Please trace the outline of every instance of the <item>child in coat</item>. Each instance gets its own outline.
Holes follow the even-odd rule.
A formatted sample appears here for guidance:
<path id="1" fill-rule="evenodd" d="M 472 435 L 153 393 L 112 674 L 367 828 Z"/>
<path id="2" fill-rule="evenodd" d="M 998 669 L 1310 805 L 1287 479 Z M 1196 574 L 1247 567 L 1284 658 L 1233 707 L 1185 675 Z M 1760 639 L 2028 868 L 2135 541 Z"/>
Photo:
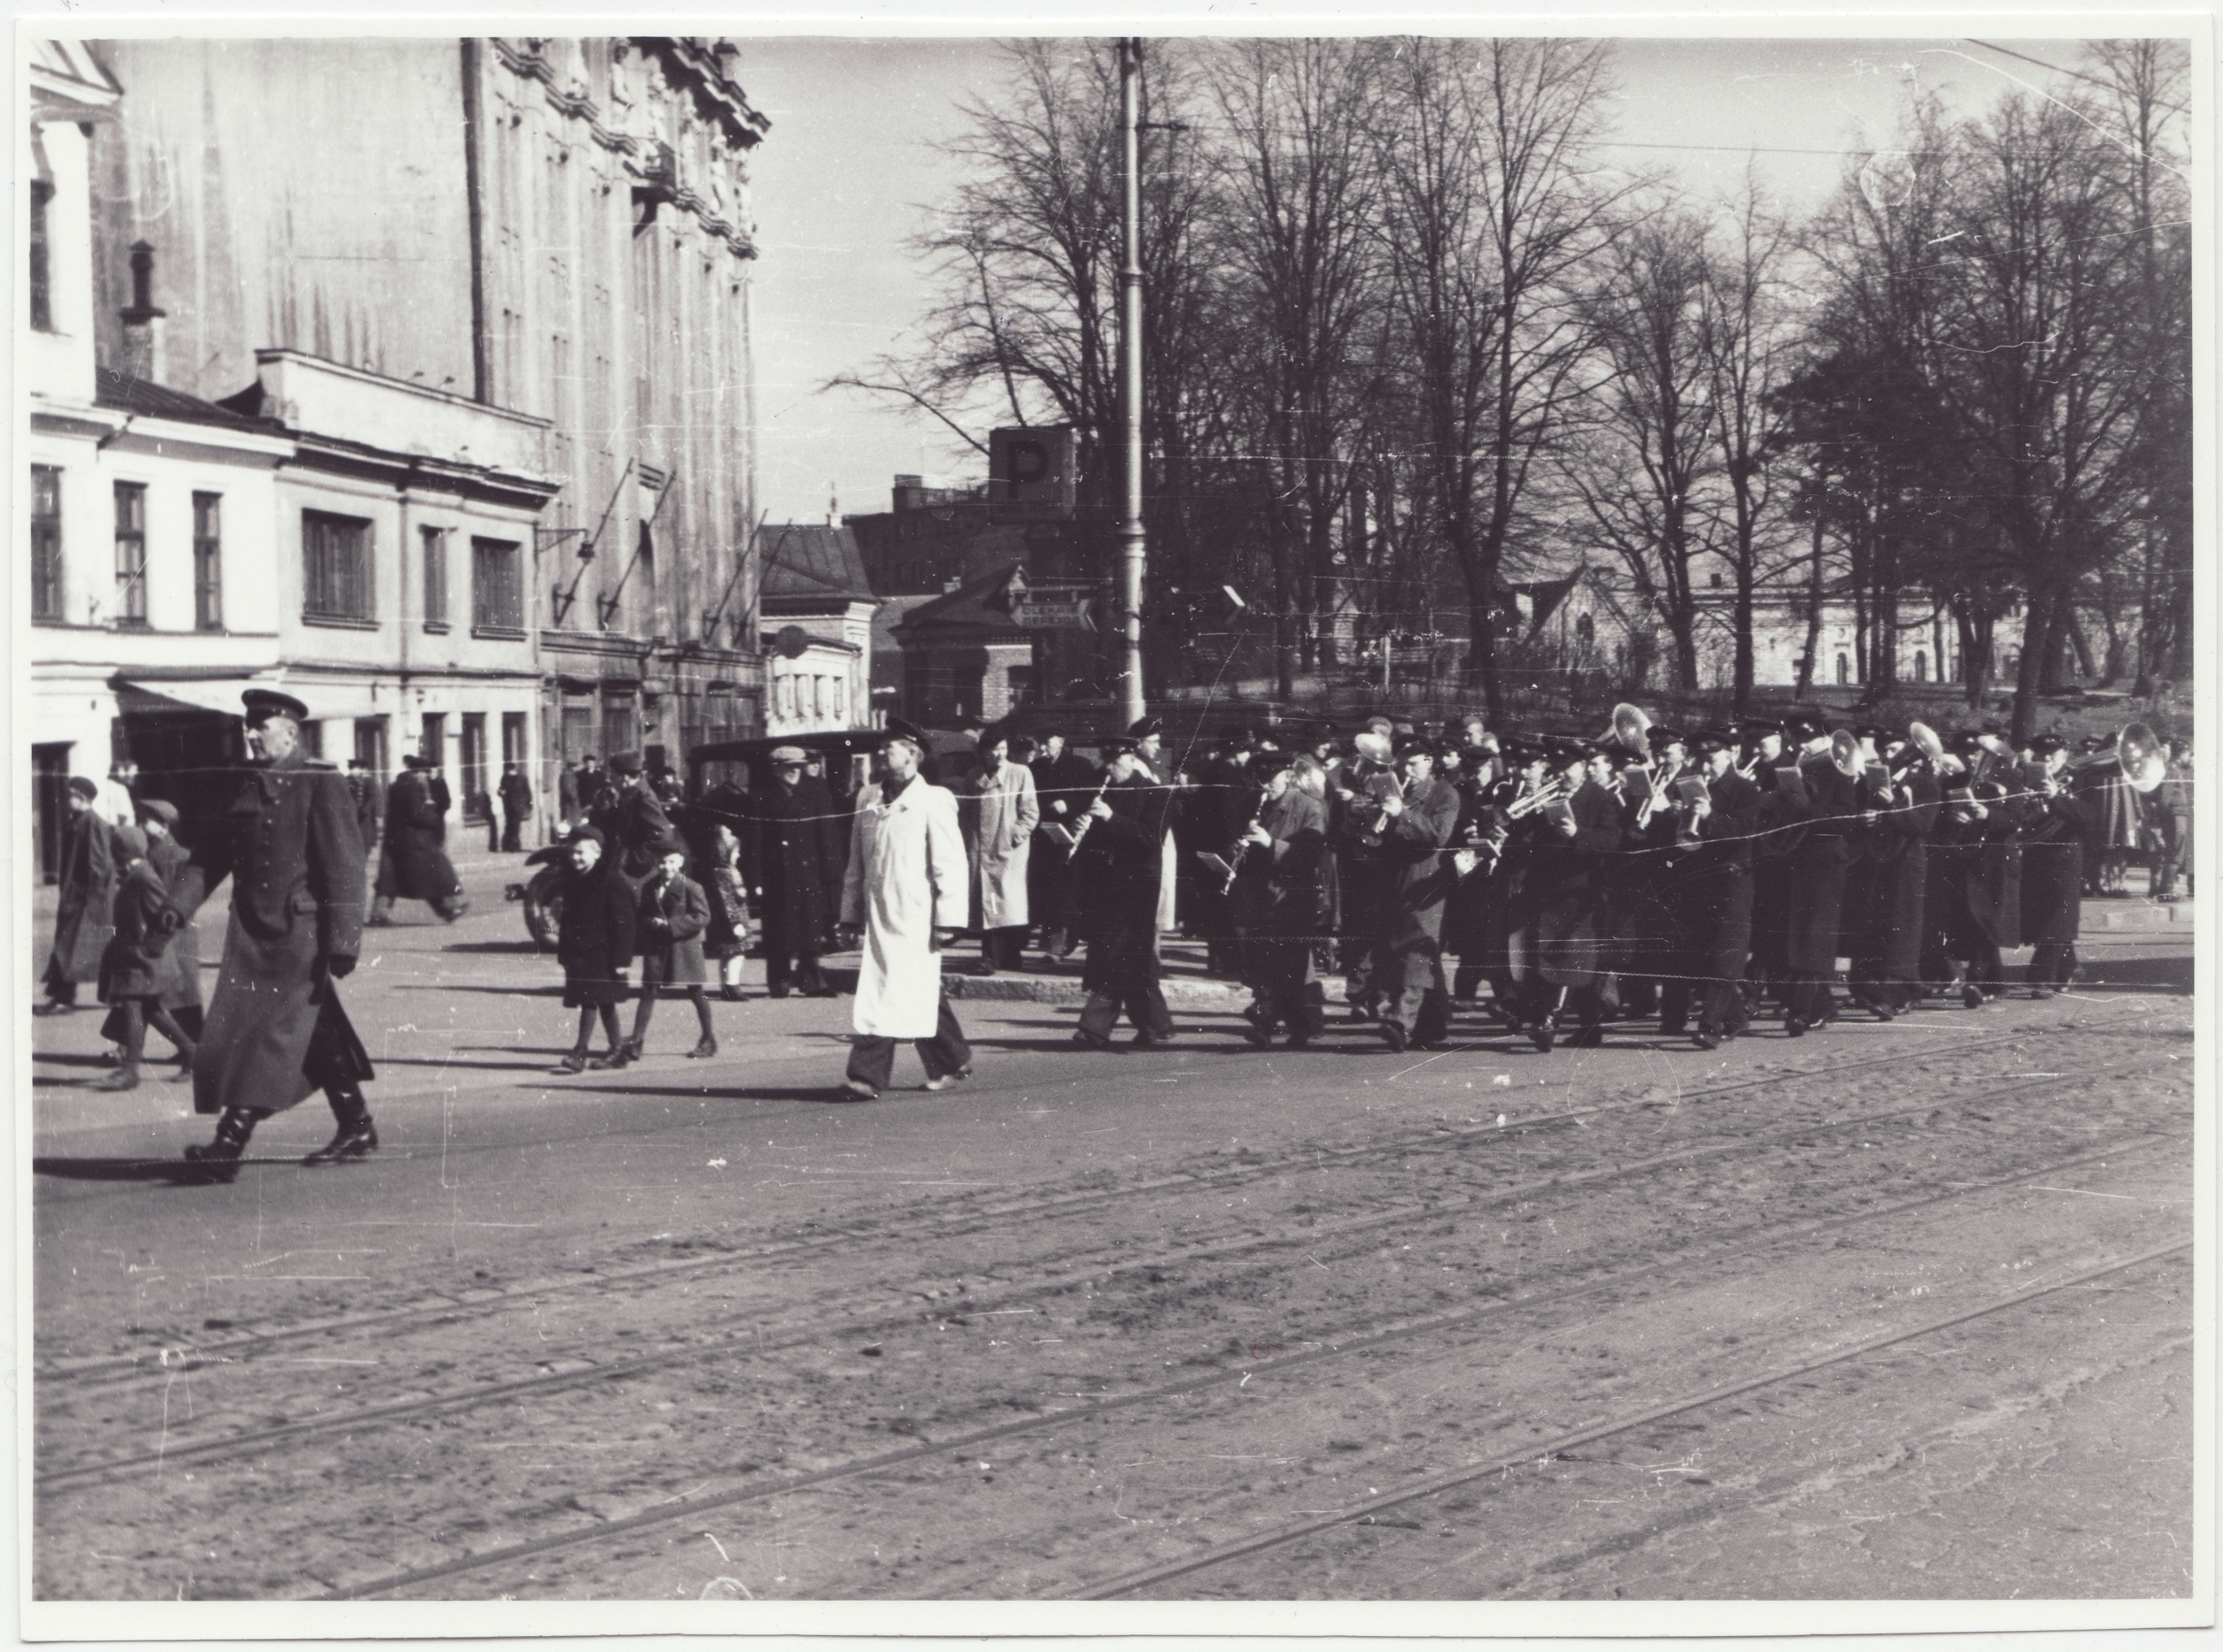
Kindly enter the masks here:
<path id="1" fill-rule="evenodd" d="M 557 952 L 565 972 L 564 1006 L 579 1009 L 577 1040 L 558 1068 L 565 1073 L 623 1068 L 629 1060 L 619 1034 L 617 1006 L 626 990 L 626 977 L 634 952 L 636 910 L 631 888 L 617 872 L 615 860 L 606 857 L 606 841 L 600 829 L 582 825 L 549 853 L 561 870 L 562 914 Z M 591 1059 L 588 1054 L 594 1024 L 599 1017 L 610 1045 L 607 1055 Z"/>
<path id="2" fill-rule="evenodd" d="M 178 1048 L 181 1076 L 190 1073 L 195 1046 L 164 1004 L 177 990 L 177 969 L 171 942 L 179 924 L 164 880 L 146 858 L 146 837 L 135 826 L 115 827 L 111 842 L 121 873 L 112 902 L 114 932 L 101 957 L 98 978 L 100 1001 L 113 1006 L 120 1020 L 121 1061 L 118 1069 L 91 1086 L 104 1092 L 127 1090 L 138 1087 L 146 1028 L 150 1023 Z"/>
<path id="3" fill-rule="evenodd" d="M 722 998 L 729 1001 L 741 1001 L 740 986 L 750 937 L 745 877 L 741 868 L 741 842 L 730 828 L 721 822 L 714 828 L 710 875 L 704 886 L 711 906 L 711 922 L 706 938 L 706 953 L 719 960 Z"/>
<path id="4" fill-rule="evenodd" d="M 706 991 L 707 970 L 702 937 L 710 922 L 710 905 L 702 886 L 686 876 L 687 846 L 675 834 L 659 842 L 660 863 L 641 889 L 637 930 L 642 964 L 642 983 L 632 1033 L 624 1048 L 629 1059 L 639 1059 L 656 1000 L 665 986 L 684 988 L 697 1013 L 700 1036 L 689 1056 L 706 1059 L 718 1052 Z"/>

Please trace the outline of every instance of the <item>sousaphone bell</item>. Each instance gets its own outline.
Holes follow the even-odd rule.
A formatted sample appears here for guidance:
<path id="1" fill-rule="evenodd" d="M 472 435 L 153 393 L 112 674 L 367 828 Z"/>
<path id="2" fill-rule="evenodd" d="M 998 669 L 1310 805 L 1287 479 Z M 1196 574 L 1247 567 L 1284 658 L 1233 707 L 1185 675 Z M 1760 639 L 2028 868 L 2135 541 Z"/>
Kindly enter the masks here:
<path id="1" fill-rule="evenodd" d="M 1860 778 L 1864 772 L 1865 767 L 1857 737 L 1849 730 L 1838 729 L 1830 733 L 1830 761 L 1838 772 L 1849 778 Z"/>
<path id="2" fill-rule="evenodd" d="M 2116 756 L 2124 780 L 2132 790 L 2143 794 L 2152 792 L 2161 784 L 2166 775 L 2166 756 L 2159 738 L 2148 725 L 2135 722 L 2123 728 L 2117 739 Z"/>
<path id="3" fill-rule="evenodd" d="M 1617 741 L 1640 758 L 1646 758 L 1650 755 L 1646 734 L 1653 721 L 1642 709 L 1631 704 L 1621 703 L 1613 708 L 1611 725 L 1600 738 Z"/>

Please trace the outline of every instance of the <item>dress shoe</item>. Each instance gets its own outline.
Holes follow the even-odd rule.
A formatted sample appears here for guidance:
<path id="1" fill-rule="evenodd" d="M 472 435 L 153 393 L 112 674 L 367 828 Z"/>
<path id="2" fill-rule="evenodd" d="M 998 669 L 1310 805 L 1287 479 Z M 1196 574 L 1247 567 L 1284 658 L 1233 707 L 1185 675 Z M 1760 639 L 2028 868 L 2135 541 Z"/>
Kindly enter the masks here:
<path id="1" fill-rule="evenodd" d="M 1272 1019 L 1261 1005 L 1254 1004 L 1241 1012 L 1245 1021 L 1244 1035 L 1252 1044 L 1261 1048 L 1271 1047 L 1273 1028 Z"/>
<path id="2" fill-rule="evenodd" d="M 954 1082 L 972 1078 L 974 1070 L 968 1062 L 953 1072 L 928 1078 L 922 1083 L 922 1089 L 930 1091 L 941 1091 Z"/>
<path id="3" fill-rule="evenodd" d="M 1083 1029 L 1074 1032 L 1072 1043 L 1077 1046 L 1095 1051 L 1108 1051 L 1111 1047 L 1111 1041 L 1104 1036 Z"/>
<path id="4" fill-rule="evenodd" d="M 1596 1027 L 1585 1027 L 1579 1029 L 1565 1041 L 1569 1048 L 1601 1048 L 1603 1044 L 1602 1029 Z"/>
<path id="5" fill-rule="evenodd" d="M 1543 1022 L 1528 1029 L 1528 1035 L 1538 1052 L 1548 1054 L 1552 1052 L 1556 1037 L 1556 1029 L 1550 1022 Z"/>
<path id="6" fill-rule="evenodd" d="M 1802 1037 L 1807 1029 L 1807 1023 L 1797 1016 L 1786 1017 L 1784 1027 L 1786 1036 L 1792 1038 Z"/>
<path id="7" fill-rule="evenodd" d="M 773 998 L 783 999 L 791 996 L 791 989 L 786 983 L 772 984 L 768 990 L 768 996 Z"/>
<path id="8" fill-rule="evenodd" d="M 630 1064 L 630 1053 L 626 1046 L 621 1044 L 618 1048 L 600 1056 L 590 1058 L 586 1063 L 587 1069 L 600 1071 L 623 1070 Z"/>
<path id="9" fill-rule="evenodd" d="M 69 1013 L 76 1007 L 73 1004 L 65 1003 L 50 999 L 35 1005 L 32 1013 L 37 1016 L 51 1016 Z"/>
<path id="10" fill-rule="evenodd" d="M 692 1049 L 686 1052 L 689 1059 L 704 1059 L 716 1056 L 719 1047 L 714 1036 L 703 1036 Z"/>
<path id="11" fill-rule="evenodd" d="M 1717 1049 L 1723 1041 L 1721 1036 L 1706 1029 L 1701 1029 L 1692 1035 L 1692 1042 L 1698 1049 L 1707 1051 Z"/>
<path id="12" fill-rule="evenodd" d="M 841 1091 L 841 1099 L 852 1101 L 873 1101 L 878 1099 L 880 1091 L 875 1087 L 857 1079 L 844 1079 Z"/>
<path id="13" fill-rule="evenodd" d="M 137 1066 L 125 1065 L 89 1084 L 88 1088 L 94 1090 L 107 1092 L 127 1091 L 137 1088 L 141 1081 Z"/>
<path id="14" fill-rule="evenodd" d="M 743 994 L 738 985 L 729 984 L 722 987 L 721 990 L 721 998 L 727 1002 L 743 1002 Z"/>
<path id="15" fill-rule="evenodd" d="M 366 1115 L 355 1123 L 341 1126 L 325 1146 L 303 1157 L 302 1165 L 311 1166 L 332 1166 L 363 1159 L 378 1149 L 378 1142 L 373 1121 Z"/>
<path id="16" fill-rule="evenodd" d="M 576 1050 L 567 1053 L 560 1061 L 556 1070 L 567 1074 L 577 1074 L 585 1070 L 589 1064 L 589 1053 L 583 1050 Z"/>
<path id="17" fill-rule="evenodd" d="M 1132 1047 L 1148 1050 L 1170 1048 L 1175 1041 L 1172 1033 L 1157 1034 L 1138 1030 L 1130 1041 Z"/>
<path id="18" fill-rule="evenodd" d="M 1982 1007 L 1985 996 L 1980 988 L 1971 983 L 1962 988 L 1961 1001 L 1965 1009 L 1973 1010 Z"/>
<path id="19" fill-rule="evenodd" d="M 1379 1029 L 1385 1044 L 1391 1052 L 1403 1052 L 1409 1048 L 1409 1038 L 1405 1028 L 1394 1021 L 1385 1021 L 1380 1023 Z"/>
<path id="20" fill-rule="evenodd" d="M 804 990 L 804 996 L 814 998 L 832 998 L 839 996 L 837 990 L 833 985 L 821 983 Z"/>

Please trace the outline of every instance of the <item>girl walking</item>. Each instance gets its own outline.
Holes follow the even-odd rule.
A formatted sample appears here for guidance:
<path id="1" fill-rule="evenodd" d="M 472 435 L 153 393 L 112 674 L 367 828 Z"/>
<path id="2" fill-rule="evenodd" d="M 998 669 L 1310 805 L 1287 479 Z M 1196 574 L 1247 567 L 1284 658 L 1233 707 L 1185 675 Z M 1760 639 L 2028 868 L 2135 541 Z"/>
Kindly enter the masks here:
<path id="1" fill-rule="evenodd" d="M 623 1047 L 627 1059 L 639 1059 L 656 1001 L 666 986 L 683 989 L 695 1009 L 699 1029 L 699 1043 L 687 1055 L 705 1059 L 718 1052 L 706 990 L 707 970 L 702 938 L 710 921 L 710 905 L 702 886 L 685 875 L 686 845 L 675 834 L 659 841 L 660 863 L 640 891 L 637 933 L 642 964 L 642 983 L 631 1037 Z"/>

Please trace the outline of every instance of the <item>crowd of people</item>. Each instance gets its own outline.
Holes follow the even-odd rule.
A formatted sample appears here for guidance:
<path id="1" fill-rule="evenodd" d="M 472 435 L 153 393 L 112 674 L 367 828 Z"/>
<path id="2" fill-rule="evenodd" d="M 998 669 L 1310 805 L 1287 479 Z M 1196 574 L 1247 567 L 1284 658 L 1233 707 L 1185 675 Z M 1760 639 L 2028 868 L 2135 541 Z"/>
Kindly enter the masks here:
<path id="1" fill-rule="evenodd" d="M 640 1058 L 660 999 L 684 993 L 697 1016 L 696 1058 L 719 1053 L 709 991 L 739 998 L 743 958 L 760 951 L 768 994 L 834 997 L 824 954 L 860 946 L 845 1094 L 868 1099 L 890 1084 L 897 1044 L 914 1042 L 933 1090 L 970 1075 L 972 1053 L 949 1004 L 943 955 L 966 932 L 980 937 L 982 974 L 1059 965 L 1084 948 L 1077 1045 L 1103 1050 L 1123 1018 L 1144 1049 L 1172 1041 L 1161 943 L 1175 929 L 1203 940 L 1206 969 L 1248 985 L 1247 1037 L 1302 1046 L 1329 1030 L 1325 978 L 1342 975 L 1348 1021 L 1392 1051 L 1444 1047 L 1463 1009 L 1540 1050 L 1599 1045 L 1616 1022 L 1711 1050 L 1770 1019 L 1796 1038 L 1854 1012 L 1889 1020 L 1931 999 L 1975 1008 L 2018 984 L 2048 998 L 2074 979 L 2081 900 L 2110 892 L 2129 853 L 2150 859 L 2155 897 L 2190 891 L 2190 745 L 2009 740 L 1992 724 L 1939 736 L 1923 725 L 1836 727 L 1817 710 L 1684 732 L 1624 706 L 1599 737 L 1417 728 L 1376 716 L 1345 737 L 1297 740 L 1264 730 L 1168 752 L 1163 723 L 1147 718 L 1084 759 L 1057 730 L 972 729 L 954 747 L 892 718 L 861 781 L 799 744 L 772 749 L 764 786 L 719 785 L 692 799 L 630 753 L 566 769 L 558 802 L 569 830 L 532 858 L 555 868 L 565 1002 L 579 1017 L 562 1073 L 620 1069 Z M 258 689 L 245 696 L 250 768 L 230 809 L 184 846 L 170 802 L 140 799 L 129 823 L 103 819 L 94 783 L 74 780 L 42 1014 L 73 1007 L 79 983 L 96 982 L 118 1065 L 99 1089 L 135 1086 L 149 1028 L 169 1039 L 218 1137 L 187 1157 L 226 1178 L 260 1119 L 323 1090 L 339 1128 L 311 1164 L 359 1160 L 378 1146 L 362 1087 L 372 1067 L 338 998 L 367 924 L 387 922 L 395 899 L 423 899 L 450 922 L 468 906 L 442 843 L 448 802 L 437 771 L 412 760 L 384 799 L 300 749 L 302 703 Z M 203 1015 L 195 913 L 227 876 L 233 887 L 218 984 Z M 2034 954 L 2013 983 L 2002 955 L 2026 945 Z"/>

